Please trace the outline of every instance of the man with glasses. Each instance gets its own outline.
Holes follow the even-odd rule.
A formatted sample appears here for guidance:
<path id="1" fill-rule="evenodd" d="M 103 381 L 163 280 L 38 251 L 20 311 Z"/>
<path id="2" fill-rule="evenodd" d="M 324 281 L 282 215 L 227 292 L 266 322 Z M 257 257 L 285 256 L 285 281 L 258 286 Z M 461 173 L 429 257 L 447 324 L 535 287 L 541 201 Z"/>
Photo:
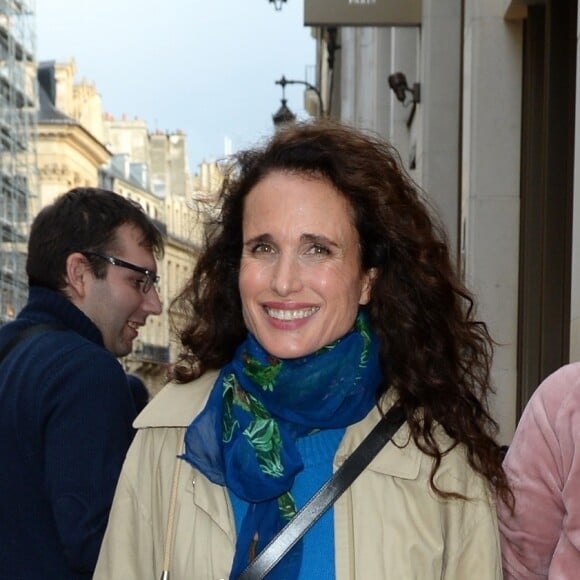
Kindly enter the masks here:
<path id="1" fill-rule="evenodd" d="M 90 579 L 95 565 L 119 473 L 133 433 L 131 424 L 136 413 L 124 369 L 116 358 L 130 354 L 134 340 L 150 315 L 160 314 L 162 307 L 156 287 L 158 280 L 156 260 L 163 254 L 164 241 L 160 232 L 139 205 L 113 192 L 94 188 L 79 188 L 69 191 L 39 213 L 31 226 L 26 267 L 29 284 L 29 301 L 14 321 L 0 328 L 0 560 L 0 576 L 22 580 L 47 580 Z"/>

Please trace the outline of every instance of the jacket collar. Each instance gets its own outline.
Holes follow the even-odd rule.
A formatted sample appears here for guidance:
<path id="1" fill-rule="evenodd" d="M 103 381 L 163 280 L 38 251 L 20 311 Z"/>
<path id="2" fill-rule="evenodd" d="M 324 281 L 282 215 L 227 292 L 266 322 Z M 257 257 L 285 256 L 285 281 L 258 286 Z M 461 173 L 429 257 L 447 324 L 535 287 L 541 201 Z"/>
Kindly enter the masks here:
<path id="1" fill-rule="evenodd" d="M 169 383 L 160 391 L 134 421 L 133 426 L 137 428 L 162 427 L 188 427 L 191 422 L 204 408 L 212 388 L 220 371 L 210 371 L 191 383 L 183 384 Z M 406 422 L 373 460 L 367 469 L 377 473 L 407 479 L 414 479 L 418 476 L 422 454 L 410 438 L 410 433 Z M 335 467 L 339 467 L 369 433 L 382 416 L 375 405 L 367 416 L 357 423 L 348 427 L 335 457 Z M 382 399 L 381 406 L 387 411 L 395 401 L 395 396 L 390 390 Z"/>
<path id="2" fill-rule="evenodd" d="M 213 386 L 218 377 L 219 371 L 211 371 L 204 374 L 198 379 L 186 384 L 169 383 L 159 392 L 138 416 L 132 425 L 136 428 L 161 427 L 188 427 L 191 422 L 204 408 Z"/>
<path id="3" fill-rule="evenodd" d="M 104 346 L 101 332 L 91 319 L 87 316 L 62 293 L 44 287 L 32 285 L 29 289 L 28 301 L 17 317 L 18 322 L 35 323 L 43 323 L 54 324 L 72 330 L 100 346 Z"/>

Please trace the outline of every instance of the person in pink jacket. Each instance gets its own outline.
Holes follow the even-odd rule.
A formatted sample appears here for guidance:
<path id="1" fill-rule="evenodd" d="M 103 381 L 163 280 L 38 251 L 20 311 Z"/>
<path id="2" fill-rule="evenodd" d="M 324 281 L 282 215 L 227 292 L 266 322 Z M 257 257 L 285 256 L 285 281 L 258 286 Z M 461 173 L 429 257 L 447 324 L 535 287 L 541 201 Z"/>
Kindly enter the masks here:
<path id="1" fill-rule="evenodd" d="M 504 462 L 504 466 L 515 497 L 515 507 L 513 511 L 504 503 L 498 503 L 504 578 L 523 580 L 532 579 L 571 580 L 580 578 L 580 363 L 573 363 L 560 368 L 543 381 L 527 404 Z"/>

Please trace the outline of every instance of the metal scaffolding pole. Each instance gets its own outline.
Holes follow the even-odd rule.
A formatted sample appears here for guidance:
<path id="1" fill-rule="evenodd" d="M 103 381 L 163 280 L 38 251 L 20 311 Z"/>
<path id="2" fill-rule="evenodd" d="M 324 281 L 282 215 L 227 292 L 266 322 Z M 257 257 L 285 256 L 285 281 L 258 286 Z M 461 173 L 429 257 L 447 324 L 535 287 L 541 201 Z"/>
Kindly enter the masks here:
<path id="1" fill-rule="evenodd" d="M 29 223 L 29 203 L 38 185 L 36 155 L 36 77 L 34 15 L 30 2 L 18 0 L 0 0 L 0 228 L 1 232 L 0 249 L 0 325 L 14 318 L 24 305 L 27 297 L 27 281 L 25 271 L 26 245 Z"/>

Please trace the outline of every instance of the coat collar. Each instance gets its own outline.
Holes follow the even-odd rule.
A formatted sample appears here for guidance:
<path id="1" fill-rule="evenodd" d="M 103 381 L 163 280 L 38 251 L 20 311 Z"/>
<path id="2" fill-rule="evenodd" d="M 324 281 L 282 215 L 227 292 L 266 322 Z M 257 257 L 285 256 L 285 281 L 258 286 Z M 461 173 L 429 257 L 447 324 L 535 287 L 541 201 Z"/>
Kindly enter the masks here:
<path id="1" fill-rule="evenodd" d="M 170 383 L 161 390 L 137 417 L 133 425 L 136 429 L 160 427 L 188 427 L 191 422 L 204 408 L 212 388 L 220 371 L 210 371 L 191 383 L 183 384 Z M 398 431 L 391 442 L 387 443 L 370 464 L 368 469 L 377 473 L 407 479 L 415 479 L 419 473 L 422 454 L 411 439 L 406 422 Z M 339 467 L 369 433 L 382 416 L 375 405 L 365 418 L 348 428 L 335 456 L 335 467 Z M 389 391 L 382 400 L 382 408 L 389 409 L 395 401 L 395 395 Z"/>
<path id="2" fill-rule="evenodd" d="M 204 408 L 212 388 L 220 371 L 211 371 L 204 374 L 198 379 L 186 384 L 169 383 L 159 392 L 138 416 L 132 425 L 138 429 L 152 427 L 188 427 L 191 422 Z"/>

